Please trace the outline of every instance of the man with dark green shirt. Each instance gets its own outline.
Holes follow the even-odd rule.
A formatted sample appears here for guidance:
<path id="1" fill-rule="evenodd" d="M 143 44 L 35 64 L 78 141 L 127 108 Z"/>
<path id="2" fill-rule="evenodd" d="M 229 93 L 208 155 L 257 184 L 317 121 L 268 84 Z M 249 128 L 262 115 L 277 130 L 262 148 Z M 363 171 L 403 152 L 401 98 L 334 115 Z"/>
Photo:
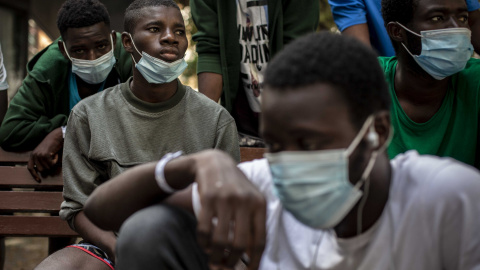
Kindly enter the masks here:
<path id="1" fill-rule="evenodd" d="M 467 6 L 464 1 L 446 0 L 441 3 L 435 0 L 382 0 L 382 6 L 384 21 L 397 53 L 397 57 L 379 59 L 384 70 L 392 98 L 391 121 L 395 131 L 393 139 L 388 150 L 390 158 L 411 149 L 415 149 L 421 154 L 426 154 L 451 157 L 479 168 L 479 161 L 480 69 L 480 60 L 471 58 L 473 52 Z"/>
<path id="2" fill-rule="evenodd" d="M 48 172 L 59 163 L 66 123 L 70 111 L 74 105 L 84 98 L 119 83 L 124 82 L 132 75 L 131 68 L 131 58 L 124 50 L 120 41 L 120 35 L 111 30 L 109 14 L 104 5 L 96 0 L 67 0 L 60 9 L 57 18 L 57 25 L 62 36 L 36 55 L 27 65 L 28 74 L 11 102 L 0 130 L 0 142 L 3 149 L 10 151 L 33 151 L 27 167 L 36 181 L 40 181 L 40 174 Z"/>

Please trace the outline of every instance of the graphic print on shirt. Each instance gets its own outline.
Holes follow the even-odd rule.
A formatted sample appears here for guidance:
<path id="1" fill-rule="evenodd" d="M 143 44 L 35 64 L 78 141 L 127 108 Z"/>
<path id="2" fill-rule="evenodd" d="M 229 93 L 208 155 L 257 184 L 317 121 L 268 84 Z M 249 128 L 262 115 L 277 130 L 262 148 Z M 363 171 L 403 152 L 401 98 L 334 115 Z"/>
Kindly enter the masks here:
<path id="1" fill-rule="evenodd" d="M 240 72 L 241 80 L 251 109 L 255 112 L 260 112 L 261 97 L 263 80 L 263 76 L 269 60 L 268 35 L 268 13 L 267 0 L 237 0 L 237 28 L 241 53 Z"/>

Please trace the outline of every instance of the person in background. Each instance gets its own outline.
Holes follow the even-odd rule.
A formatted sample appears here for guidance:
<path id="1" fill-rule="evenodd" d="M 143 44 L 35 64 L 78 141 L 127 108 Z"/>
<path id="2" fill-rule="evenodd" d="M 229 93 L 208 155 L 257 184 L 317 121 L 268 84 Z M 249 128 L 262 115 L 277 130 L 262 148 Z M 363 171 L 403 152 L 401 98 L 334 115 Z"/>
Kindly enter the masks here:
<path id="1" fill-rule="evenodd" d="M 381 12 L 381 0 L 328 0 L 333 16 L 338 28 L 343 34 L 352 36 L 372 47 L 378 52 L 379 56 L 395 56 L 395 51 L 391 42 L 384 23 Z M 478 0 L 466 0 L 469 13 L 469 23 L 471 27 L 473 37 L 472 41 L 476 52 L 480 52 L 480 5 Z"/>
<path id="2" fill-rule="evenodd" d="M 232 269 L 244 252 L 249 256 L 248 269 L 396 270 L 475 269 L 480 268 L 480 217 L 480 171 L 453 159 L 419 155 L 414 149 L 389 161 L 386 151 L 392 132 L 389 110 L 391 100 L 385 80 L 374 51 L 355 39 L 327 32 L 305 36 L 291 43 L 273 59 L 266 72 L 260 131 L 268 146 L 265 158 L 237 165 L 226 154 L 212 150 L 181 157 L 167 155 L 159 161 L 136 167 L 98 187 L 86 203 L 85 214 L 96 224 L 105 229 L 120 229 L 117 247 L 118 270 L 157 269 Z"/>
<path id="3" fill-rule="evenodd" d="M 133 166 L 157 160 L 168 152 L 182 151 L 186 153 L 194 153 L 202 150 L 214 148 L 225 151 L 238 162 L 240 158 L 237 133 L 234 120 L 224 108 L 191 88 L 183 85 L 178 79 L 187 66 L 184 57 L 188 44 L 183 17 L 177 4 L 172 0 L 136 0 L 130 4 L 125 13 L 124 24 L 125 31 L 122 35 L 123 46 L 134 60 L 133 77 L 126 82 L 105 90 L 80 102 L 70 113 L 63 157 L 64 201 L 61 205 L 60 215 L 84 240 L 78 244 L 70 246 L 53 254 L 35 269 L 113 269 L 117 259 L 115 252 L 116 232 L 102 230 L 93 224 L 84 214 L 83 207 L 90 194 L 97 188 L 124 171 Z"/>
<path id="4" fill-rule="evenodd" d="M 5 67 L 4 64 L 3 56 L 1 48 L 1 43 L 0 46 L 0 125 L 2 122 L 8 107 L 8 95 L 7 90 L 9 87 L 7 80 L 7 72 Z"/>
<path id="5" fill-rule="evenodd" d="M 193 37 L 198 55 L 198 63 L 197 67 L 199 91 L 217 103 L 220 99 L 222 105 L 231 113 L 235 120 L 239 134 L 241 146 L 264 146 L 258 132 L 261 97 L 264 73 L 270 59 L 287 44 L 296 38 L 306 33 L 316 31 L 319 21 L 319 1 L 303 0 L 268 0 L 263 1 L 241 0 L 215 1 L 209 0 L 192 0 L 190 3 L 192 16 L 198 31 Z"/>
<path id="6" fill-rule="evenodd" d="M 480 60 L 471 58 L 473 51 L 468 9 L 465 1 L 449 0 L 382 0 L 383 17 L 389 34 L 396 51 L 397 57 L 380 57 L 379 60 L 384 71 L 392 99 L 391 120 L 395 133 L 388 151 L 390 158 L 414 148 L 421 154 L 426 154 L 452 157 L 467 164 L 480 168 L 480 103 Z"/>
<path id="7" fill-rule="evenodd" d="M 3 149 L 9 151 L 28 151 L 33 150 L 28 163 L 28 169 L 36 181 L 41 181 L 41 174 L 54 173 L 61 160 L 61 155 L 69 112 L 80 100 L 104 89 L 126 81 L 131 75 L 131 58 L 124 50 L 119 39 L 121 35 L 110 29 L 110 18 L 106 7 L 97 0 L 66 0 L 57 14 L 57 24 L 61 37 L 33 57 L 29 62 L 27 66 L 28 75 L 23 81 L 18 91 L 11 101 L 4 120 L 0 129 L 0 142 Z"/>

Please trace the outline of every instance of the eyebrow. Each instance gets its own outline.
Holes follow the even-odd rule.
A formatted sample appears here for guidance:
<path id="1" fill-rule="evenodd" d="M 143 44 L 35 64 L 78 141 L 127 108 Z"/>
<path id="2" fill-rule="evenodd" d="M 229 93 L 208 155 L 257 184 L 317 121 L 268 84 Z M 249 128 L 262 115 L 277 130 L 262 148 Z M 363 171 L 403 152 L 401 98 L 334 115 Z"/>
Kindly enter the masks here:
<path id="1" fill-rule="evenodd" d="M 449 10 L 449 9 L 443 6 L 434 6 L 433 8 L 429 9 L 426 13 L 428 14 L 438 12 L 448 12 Z M 456 9 L 456 12 L 468 12 L 468 11 L 467 7 L 460 7 Z"/>
<path id="2" fill-rule="evenodd" d="M 153 21 L 148 23 L 144 26 L 146 27 L 153 26 L 161 25 L 164 25 L 165 23 L 161 21 Z M 184 28 L 185 26 L 184 24 L 180 23 L 175 23 L 174 27 L 180 27 Z"/>

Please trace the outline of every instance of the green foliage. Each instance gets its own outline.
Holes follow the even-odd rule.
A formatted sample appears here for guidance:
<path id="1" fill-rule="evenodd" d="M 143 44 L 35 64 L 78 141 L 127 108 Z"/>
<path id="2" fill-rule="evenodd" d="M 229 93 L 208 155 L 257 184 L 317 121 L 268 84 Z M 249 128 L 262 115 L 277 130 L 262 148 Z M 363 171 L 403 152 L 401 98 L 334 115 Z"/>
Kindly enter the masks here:
<path id="1" fill-rule="evenodd" d="M 336 25 L 335 25 L 331 11 L 330 5 L 328 4 L 328 0 L 319 0 L 320 2 L 320 14 L 318 31 L 323 30 L 336 31 L 337 29 Z"/>

